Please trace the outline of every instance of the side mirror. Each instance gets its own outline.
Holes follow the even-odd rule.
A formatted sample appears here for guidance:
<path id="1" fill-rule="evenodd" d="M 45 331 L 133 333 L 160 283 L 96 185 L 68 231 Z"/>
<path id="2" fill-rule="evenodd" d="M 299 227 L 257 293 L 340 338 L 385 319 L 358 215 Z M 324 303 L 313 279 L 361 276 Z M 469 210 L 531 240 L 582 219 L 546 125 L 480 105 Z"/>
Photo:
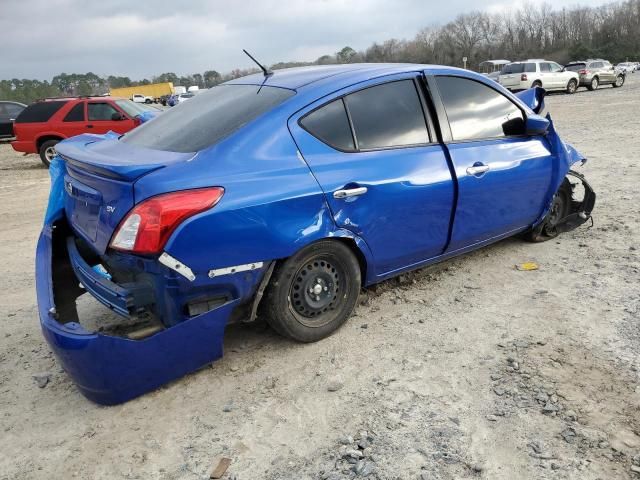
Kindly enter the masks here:
<path id="1" fill-rule="evenodd" d="M 536 114 L 532 114 L 527 117 L 525 125 L 525 133 L 528 135 L 541 135 L 546 133 L 549 127 L 550 123 L 547 119 L 541 116 Z"/>
<path id="2" fill-rule="evenodd" d="M 118 112 L 114 112 L 111 117 L 111 120 L 114 121 L 119 121 L 124 120 L 124 116 L 120 113 Z"/>

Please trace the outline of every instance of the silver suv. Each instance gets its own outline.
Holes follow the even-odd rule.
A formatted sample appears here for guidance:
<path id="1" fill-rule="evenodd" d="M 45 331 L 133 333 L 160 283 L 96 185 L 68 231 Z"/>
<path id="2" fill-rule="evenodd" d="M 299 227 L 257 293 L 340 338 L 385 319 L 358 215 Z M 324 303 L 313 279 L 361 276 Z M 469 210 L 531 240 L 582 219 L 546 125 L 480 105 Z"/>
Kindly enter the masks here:
<path id="1" fill-rule="evenodd" d="M 624 84 L 626 72 L 617 69 L 608 61 L 600 59 L 590 59 L 585 61 L 575 61 L 571 62 L 565 66 L 565 70 L 575 72 L 579 74 L 579 85 L 587 87 L 590 90 L 595 90 L 601 85 L 606 84 L 610 84 L 615 88 L 620 87 Z"/>
<path id="2" fill-rule="evenodd" d="M 498 82 L 510 90 L 524 90 L 535 86 L 539 86 L 549 90 L 563 90 L 570 94 L 575 93 L 578 87 L 579 81 L 579 75 L 575 72 L 569 71 L 565 71 L 563 67 L 555 62 L 539 59 L 529 59 L 531 60 L 510 63 L 504 66 L 498 78 Z"/>

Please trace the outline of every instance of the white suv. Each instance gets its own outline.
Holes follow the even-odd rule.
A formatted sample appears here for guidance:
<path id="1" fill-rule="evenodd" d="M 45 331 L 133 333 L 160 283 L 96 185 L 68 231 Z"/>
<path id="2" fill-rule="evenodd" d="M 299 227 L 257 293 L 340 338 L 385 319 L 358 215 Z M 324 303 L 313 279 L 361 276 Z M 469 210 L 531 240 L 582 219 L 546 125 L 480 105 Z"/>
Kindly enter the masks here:
<path id="1" fill-rule="evenodd" d="M 539 86 L 549 90 L 563 90 L 570 94 L 575 93 L 579 84 L 579 75 L 575 72 L 565 71 L 563 67 L 555 62 L 539 59 L 532 59 L 525 61 L 511 63 L 504 66 L 498 78 L 499 83 L 510 90 L 522 90 L 531 88 L 535 86 Z"/>

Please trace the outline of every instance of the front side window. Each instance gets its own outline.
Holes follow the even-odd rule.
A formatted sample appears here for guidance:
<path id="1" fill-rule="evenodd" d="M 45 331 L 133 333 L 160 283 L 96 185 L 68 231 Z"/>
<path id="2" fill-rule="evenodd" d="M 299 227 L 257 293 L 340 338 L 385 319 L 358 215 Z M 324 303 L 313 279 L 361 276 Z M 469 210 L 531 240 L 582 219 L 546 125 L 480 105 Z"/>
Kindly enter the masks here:
<path id="1" fill-rule="evenodd" d="M 343 99 L 341 98 L 329 103 L 316 110 L 313 111 L 301 119 L 300 123 L 303 128 L 323 142 L 339 150 L 354 151 L 355 147 L 351 129 L 345 108 Z"/>
<path id="2" fill-rule="evenodd" d="M 63 121 L 65 122 L 69 122 L 84 121 L 84 102 L 79 102 L 68 112 Z"/>
<path id="3" fill-rule="evenodd" d="M 547 63 L 540 63 L 540 71 L 543 72 L 550 72 L 551 70 L 551 64 Z"/>
<path id="4" fill-rule="evenodd" d="M 429 143 L 429 137 L 425 119 L 417 89 L 413 80 L 409 79 L 374 86 L 345 96 L 345 102 L 352 120 L 357 146 L 361 150 L 415 145 Z"/>
<path id="5" fill-rule="evenodd" d="M 562 71 L 563 67 L 560 65 L 554 62 L 550 62 L 552 63 L 549 63 L 551 71 L 551 72 L 556 73 Z"/>
<path id="6" fill-rule="evenodd" d="M 111 104 L 107 103 L 101 103 L 93 102 L 88 104 L 88 121 L 111 121 L 114 113 L 119 113 Z"/>
<path id="7" fill-rule="evenodd" d="M 448 76 L 436 76 L 437 84 L 446 112 L 454 141 L 475 140 L 524 134 L 524 116 L 520 108 L 503 95 L 491 88 L 479 82 L 464 78 Z"/>
<path id="8" fill-rule="evenodd" d="M 216 143 L 264 113 L 274 108 L 295 94 L 292 90 L 277 87 L 249 85 L 219 85 L 206 91 L 160 115 L 151 122 L 146 123 L 124 135 L 121 141 L 145 148 L 186 153 L 199 151 Z"/>

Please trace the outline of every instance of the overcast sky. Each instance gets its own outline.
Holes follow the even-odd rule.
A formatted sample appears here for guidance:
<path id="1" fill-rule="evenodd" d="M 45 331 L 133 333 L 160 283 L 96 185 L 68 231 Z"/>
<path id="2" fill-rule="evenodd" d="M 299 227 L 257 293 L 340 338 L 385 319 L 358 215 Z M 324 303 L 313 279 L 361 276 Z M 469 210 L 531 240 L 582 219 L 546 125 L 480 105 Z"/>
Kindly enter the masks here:
<path id="1" fill-rule="evenodd" d="M 324 54 L 332 54 L 347 44 L 357 50 L 389 38 L 412 38 L 422 27 L 445 23 L 461 13 L 480 8 L 494 12 L 515 7 L 517 0 L 496 0 L 484 3 L 473 0 L 426 1 L 422 0 L 140 0 L 0 0 L 0 79 L 21 78 L 50 79 L 58 73 L 84 73 L 91 71 L 99 75 L 124 75 L 136 80 L 166 72 L 174 72 L 181 75 L 215 69 L 222 73 L 252 66 L 240 49 L 245 48 L 267 65 L 280 61 L 311 61 Z M 576 5 L 576 0 L 555 0 L 554 8 Z M 580 5 L 591 6 L 602 4 L 604 0 L 581 0 Z"/>

